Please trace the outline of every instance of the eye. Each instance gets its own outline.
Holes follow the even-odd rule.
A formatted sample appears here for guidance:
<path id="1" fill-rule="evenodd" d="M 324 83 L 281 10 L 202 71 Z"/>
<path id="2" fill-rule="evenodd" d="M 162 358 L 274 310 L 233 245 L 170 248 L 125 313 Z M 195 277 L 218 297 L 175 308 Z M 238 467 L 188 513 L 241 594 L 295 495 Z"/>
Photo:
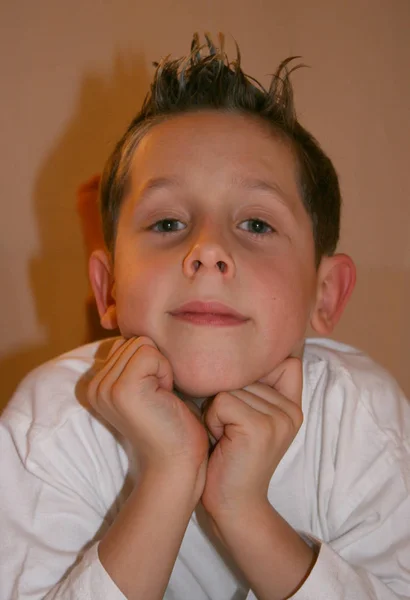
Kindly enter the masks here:
<path id="1" fill-rule="evenodd" d="M 180 221 L 176 219 L 161 219 L 149 228 L 155 232 L 162 233 L 166 233 L 178 231 L 185 229 L 185 224 Z"/>
<path id="2" fill-rule="evenodd" d="M 239 224 L 239 228 L 249 232 L 254 235 L 261 235 L 273 233 L 274 231 L 272 227 L 264 221 L 259 219 L 248 219 Z"/>

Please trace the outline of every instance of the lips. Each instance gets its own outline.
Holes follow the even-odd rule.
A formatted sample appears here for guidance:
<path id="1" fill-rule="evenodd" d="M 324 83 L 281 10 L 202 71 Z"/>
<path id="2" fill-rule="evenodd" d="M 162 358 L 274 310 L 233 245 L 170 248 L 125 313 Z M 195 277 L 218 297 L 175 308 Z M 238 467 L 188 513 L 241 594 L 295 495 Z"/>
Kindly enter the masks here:
<path id="1" fill-rule="evenodd" d="M 170 313 L 176 318 L 196 324 L 201 325 L 225 326 L 242 324 L 249 319 L 230 307 L 218 302 L 191 301 L 183 305 Z"/>

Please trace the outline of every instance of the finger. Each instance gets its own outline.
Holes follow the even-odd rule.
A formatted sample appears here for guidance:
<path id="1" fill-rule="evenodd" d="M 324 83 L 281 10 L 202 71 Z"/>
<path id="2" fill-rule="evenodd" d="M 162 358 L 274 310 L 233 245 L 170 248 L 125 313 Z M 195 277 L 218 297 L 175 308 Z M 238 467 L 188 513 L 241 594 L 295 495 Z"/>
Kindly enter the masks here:
<path id="1" fill-rule="evenodd" d="M 255 410 L 240 398 L 229 392 L 222 392 L 217 395 L 209 406 L 204 416 L 204 422 L 214 438 L 218 441 L 224 434 L 229 439 L 236 433 L 240 433 L 244 434 L 248 432 L 251 425 L 263 418 L 262 413 Z"/>
<path id="2" fill-rule="evenodd" d="M 272 394 L 272 389 L 268 388 L 271 392 L 271 398 L 269 402 L 245 390 L 238 390 L 222 393 L 216 396 L 205 417 L 205 424 L 215 438 L 219 440 L 223 434 L 230 439 L 235 434 L 250 435 L 251 431 L 261 432 L 287 431 L 293 438 L 303 422 L 303 415 L 301 409 L 295 403 L 276 392 Z"/>
<path id="3" fill-rule="evenodd" d="M 121 387 L 131 383 L 135 392 L 147 391 L 159 386 L 171 392 L 173 385 L 173 375 L 169 361 L 160 353 L 153 341 L 145 336 L 130 338 L 116 351 L 108 362 L 101 379 L 97 384 L 96 394 L 104 401 L 111 401 L 113 389 L 121 377 Z"/>
<path id="4" fill-rule="evenodd" d="M 124 352 L 132 343 L 135 338 L 131 338 L 127 339 L 122 337 L 120 337 L 113 343 L 106 357 L 95 378 L 95 382 L 96 381 L 102 380 L 115 364 Z"/>
<path id="5" fill-rule="evenodd" d="M 150 344 L 141 343 L 123 367 L 123 378 L 131 377 L 141 392 L 148 391 L 160 387 L 171 392 L 173 388 L 173 374 L 171 365 L 167 358 L 162 354 L 154 344 Z"/>
<path id="6" fill-rule="evenodd" d="M 126 348 L 130 345 L 136 343 L 139 348 L 143 345 L 151 346 L 157 349 L 157 347 L 154 341 L 146 336 L 134 336 L 129 338 L 125 338 L 121 337 L 114 341 L 107 356 L 107 361 L 116 354 L 118 358 Z"/>
<path id="7" fill-rule="evenodd" d="M 118 337 L 120 338 L 115 339 L 107 355 L 106 360 L 107 362 L 116 351 L 128 341 L 124 338 L 122 337 Z"/>
<path id="8" fill-rule="evenodd" d="M 107 360 L 104 366 L 91 382 L 89 388 L 89 400 L 92 405 L 95 405 L 98 396 L 102 401 L 107 400 L 110 394 L 111 388 L 124 371 L 125 367 L 134 354 L 144 345 L 156 348 L 154 342 L 149 338 L 143 336 L 136 338 L 131 338 L 127 339 L 121 338 L 114 343 Z"/>
<path id="9" fill-rule="evenodd" d="M 128 361 L 133 355 L 142 345 L 140 338 L 134 338 L 124 339 L 123 342 L 109 354 L 104 370 L 102 380 L 106 382 L 110 380 L 118 379 Z"/>
<path id="10" fill-rule="evenodd" d="M 295 357 L 290 357 L 284 361 L 270 373 L 261 379 L 259 383 L 264 383 L 277 390 L 280 394 L 296 403 L 299 407 L 301 405 L 301 401 L 303 384 L 303 372 L 301 360 Z"/>
<path id="11" fill-rule="evenodd" d="M 300 405 L 279 393 L 279 392 L 266 384 L 256 383 L 234 392 L 235 394 L 239 394 L 244 402 L 263 413 L 274 417 L 278 410 L 287 415 L 298 428 L 303 418 Z M 248 395 L 243 394 L 248 393 Z"/>
<path id="12" fill-rule="evenodd" d="M 104 376 L 111 366 L 112 362 L 112 357 L 120 350 L 118 349 L 124 348 L 125 344 L 129 341 L 122 337 L 117 337 L 112 343 L 110 347 L 108 352 L 104 358 L 99 358 L 94 366 L 92 370 L 93 378 L 90 384 L 89 389 L 97 386 L 99 382 Z"/>
<path id="13" fill-rule="evenodd" d="M 275 393 L 272 389 L 262 384 L 255 385 L 232 391 L 230 393 L 255 410 L 263 414 L 271 415 L 273 411 L 273 402 L 271 402 L 267 399 L 268 394 L 263 395 L 264 390 L 259 393 L 260 388 L 267 388 L 266 392 L 270 391 L 272 396 Z"/>
<path id="14" fill-rule="evenodd" d="M 104 380 L 106 388 L 108 381 L 107 377 L 112 371 L 113 366 L 114 366 L 127 347 L 131 344 L 133 339 L 126 339 L 121 337 L 113 342 L 107 357 L 90 382 L 88 388 L 87 395 L 88 400 L 92 406 L 96 407 L 97 397 L 101 392 L 101 385 Z"/>

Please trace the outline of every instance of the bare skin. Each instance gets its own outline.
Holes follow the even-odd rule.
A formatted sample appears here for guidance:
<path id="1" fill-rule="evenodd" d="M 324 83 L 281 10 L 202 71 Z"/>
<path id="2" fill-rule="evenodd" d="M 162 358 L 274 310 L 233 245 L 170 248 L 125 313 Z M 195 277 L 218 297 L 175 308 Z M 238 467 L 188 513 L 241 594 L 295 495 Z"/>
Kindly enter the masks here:
<path id="1" fill-rule="evenodd" d="M 99 413 L 131 442 L 142 471 L 137 488 L 100 544 L 100 559 L 111 578 L 130 600 L 158 600 L 163 597 L 188 521 L 197 503 L 201 500 L 214 528 L 260 600 L 284 600 L 300 587 L 314 564 L 315 553 L 267 501 L 268 482 L 298 432 L 303 419 L 301 407 L 302 379 L 301 357 L 307 324 L 323 336 L 333 331 L 354 286 L 354 266 L 347 255 L 324 257 L 316 269 L 312 224 L 300 197 L 294 156 L 290 148 L 255 121 L 239 115 L 207 112 L 178 116 L 153 127 L 141 141 L 132 160 L 130 193 L 124 198 L 118 224 L 114 257 L 99 249 L 90 258 L 90 275 L 102 324 L 108 329 L 119 327 L 123 337 L 90 387 L 90 402 Z M 175 316 L 175 310 L 187 301 L 220 301 L 242 316 L 235 326 L 200 325 Z M 172 391 L 176 388 L 188 398 L 214 397 L 205 415 L 205 424 L 217 442 L 209 460 L 207 430 Z"/>
<path id="2" fill-rule="evenodd" d="M 100 560 L 111 577 L 127 598 L 131 600 L 162 598 L 172 570 L 187 524 L 203 490 L 208 449 L 208 438 L 205 430 L 197 419 L 172 391 L 172 373 L 169 363 L 159 352 L 152 341 L 147 338 L 134 338 L 115 343 L 103 369 L 98 373 L 89 386 L 88 398 L 92 406 L 132 443 L 137 456 L 140 469 L 139 483 L 112 526 L 99 545 Z"/>
<path id="3" fill-rule="evenodd" d="M 217 394 L 205 416 L 206 425 L 218 442 L 208 462 L 208 441 L 206 430 L 178 397 L 172 393 L 172 375 L 169 363 L 149 338 L 134 338 L 116 343 L 106 364 L 89 387 L 89 400 L 93 407 L 131 441 L 139 458 L 141 476 L 138 484 L 111 528 L 99 545 L 100 560 L 121 591 L 131 600 L 162 598 L 180 547 L 185 530 L 196 504 L 201 500 L 217 534 L 229 550 L 260 599 L 285 598 L 299 586 L 312 566 L 315 554 L 267 502 L 267 490 L 272 474 L 302 424 L 302 414 L 300 406 L 302 377 L 300 360 L 290 358 L 263 380 L 244 389 Z M 272 578 L 273 563 L 276 577 Z"/>

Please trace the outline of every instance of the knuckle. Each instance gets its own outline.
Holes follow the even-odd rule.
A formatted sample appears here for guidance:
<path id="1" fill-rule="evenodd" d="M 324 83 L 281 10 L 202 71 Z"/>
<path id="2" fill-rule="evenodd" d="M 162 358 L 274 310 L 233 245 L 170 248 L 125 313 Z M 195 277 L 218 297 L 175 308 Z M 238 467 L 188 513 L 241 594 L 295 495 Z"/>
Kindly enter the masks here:
<path id="1" fill-rule="evenodd" d="M 111 400 L 112 404 L 119 408 L 120 408 L 124 405 L 124 401 L 126 397 L 126 389 L 127 387 L 121 379 L 119 379 L 113 383 L 111 389 Z"/>
<path id="2" fill-rule="evenodd" d="M 154 356 L 158 354 L 158 351 L 155 346 L 143 344 L 145 345 L 140 346 L 137 351 L 140 355 Z"/>
<path id="3" fill-rule="evenodd" d="M 261 439 L 264 438 L 270 439 L 274 436 L 276 432 L 276 428 L 275 421 L 269 415 L 259 414 L 255 414 L 255 426 Z"/>
<path id="4" fill-rule="evenodd" d="M 294 422 L 294 426 L 297 432 L 299 430 L 303 423 L 304 417 L 303 413 L 300 407 L 296 406 L 295 407 L 293 421 Z"/>
<path id="5" fill-rule="evenodd" d="M 120 339 L 116 339 L 112 344 L 107 355 L 107 362 L 117 351 L 120 347 L 122 347 L 125 342 L 124 338 L 118 338 Z"/>
<path id="6" fill-rule="evenodd" d="M 96 391 L 96 387 L 95 378 L 94 378 L 89 381 L 87 386 L 86 389 L 86 396 L 89 401 L 95 396 Z"/>
<path id="7" fill-rule="evenodd" d="M 105 379 L 104 379 L 99 382 L 96 392 L 96 399 L 98 403 L 104 402 L 110 395 L 110 386 Z"/>
<path id="8" fill-rule="evenodd" d="M 292 368 L 299 368 L 302 366 L 302 362 L 300 358 L 296 357 L 291 357 L 287 360 L 289 361 L 288 365 Z"/>
<path id="9" fill-rule="evenodd" d="M 293 420 L 289 414 L 287 413 L 283 413 L 282 421 L 282 425 L 284 432 L 287 436 L 292 436 L 295 432 L 295 426 Z"/>
<path id="10" fill-rule="evenodd" d="M 292 415 L 286 412 L 281 412 L 281 427 L 283 432 L 286 437 L 293 437 L 297 432 L 302 422 L 301 420 L 299 424 L 299 411 L 292 411 Z"/>
<path id="11" fill-rule="evenodd" d="M 86 391 L 85 397 L 86 395 L 86 400 L 91 406 L 95 408 L 96 402 L 96 396 L 94 390 L 89 386 Z"/>
<path id="12" fill-rule="evenodd" d="M 100 384 L 100 376 L 98 375 L 92 378 L 89 382 L 86 388 L 86 392 L 85 392 L 87 403 L 88 401 L 91 406 L 95 407 L 98 402 L 98 392 Z"/>
<path id="13" fill-rule="evenodd" d="M 222 391 L 217 394 L 214 399 L 214 402 L 220 403 L 227 400 L 230 396 L 230 393 L 226 391 Z"/>
<path id="14" fill-rule="evenodd" d="M 231 394 L 230 393 L 226 391 L 222 391 L 217 394 L 212 402 L 212 406 L 217 409 L 222 406 L 231 403 L 233 399 Z"/>
<path id="15" fill-rule="evenodd" d="M 135 357 L 138 362 L 143 365 L 159 357 L 159 353 L 157 349 L 152 346 L 143 345 L 138 347 L 135 353 Z"/>
<path id="16" fill-rule="evenodd" d="M 136 341 L 140 347 L 150 348 L 157 349 L 157 347 L 155 343 L 154 343 L 152 339 L 146 336 L 140 336 L 136 338 Z"/>

